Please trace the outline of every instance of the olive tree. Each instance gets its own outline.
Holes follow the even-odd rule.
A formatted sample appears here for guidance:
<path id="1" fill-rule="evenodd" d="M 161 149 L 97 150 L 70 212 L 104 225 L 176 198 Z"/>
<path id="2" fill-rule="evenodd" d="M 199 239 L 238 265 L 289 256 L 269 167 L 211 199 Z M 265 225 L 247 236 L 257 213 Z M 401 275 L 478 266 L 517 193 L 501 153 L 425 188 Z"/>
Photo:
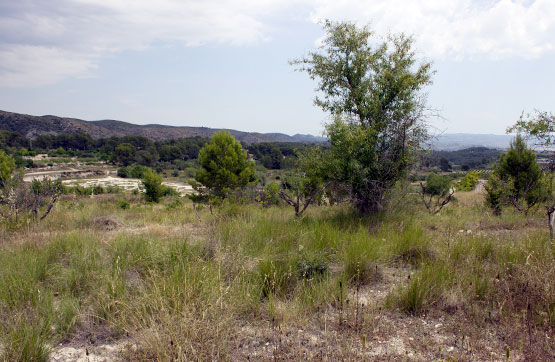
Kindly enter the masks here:
<path id="1" fill-rule="evenodd" d="M 312 149 L 300 155 L 297 168 L 293 170 L 282 179 L 281 187 L 279 194 L 281 199 L 294 208 L 295 216 L 300 217 L 304 212 L 323 192 L 326 186 L 322 174 L 322 165 L 324 164 L 322 158 L 324 156 L 319 148 L 313 147 Z"/>
<path id="2" fill-rule="evenodd" d="M 434 215 L 440 212 L 442 208 L 452 200 L 454 193 L 454 189 L 451 185 L 451 181 L 449 177 L 432 173 L 427 176 L 425 184 L 420 181 L 421 191 L 421 198 L 426 208 L 430 214 Z"/>
<path id="3" fill-rule="evenodd" d="M 39 221 L 44 219 L 50 213 L 63 190 L 62 184 L 60 180 L 51 180 L 46 177 L 41 180 L 36 179 L 29 183 L 24 182 L 23 175 L 23 170 L 14 168 L 14 159 L 0 151 L 0 217 L 11 222 L 19 222 L 20 216 L 29 217 L 33 221 Z"/>
<path id="4" fill-rule="evenodd" d="M 319 50 L 309 53 L 306 57 L 290 62 L 318 82 L 319 95 L 315 99 L 315 104 L 332 115 L 333 121 L 325 126 L 330 143 L 327 180 L 347 186 L 358 210 L 362 213 L 373 213 L 382 210 L 388 191 L 405 175 L 413 156 L 427 136 L 425 124 L 426 100 L 422 89 L 431 83 L 431 63 L 425 62 L 417 65 L 412 39 L 402 34 L 391 35 L 384 41 L 380 41 L 368 27 L 359 27 L 352 23 L 326 21 L 323 25 L 326 35 Z"/>

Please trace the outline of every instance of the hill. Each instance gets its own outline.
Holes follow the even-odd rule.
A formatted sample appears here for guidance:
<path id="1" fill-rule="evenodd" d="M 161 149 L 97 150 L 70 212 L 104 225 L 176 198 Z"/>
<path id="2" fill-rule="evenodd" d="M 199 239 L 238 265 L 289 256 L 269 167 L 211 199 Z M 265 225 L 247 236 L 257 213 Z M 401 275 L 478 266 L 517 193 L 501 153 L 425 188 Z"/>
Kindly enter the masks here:
<path id="1" fill-rule="evenodd" d="M 221 130 L 203 127 L 171 126 L 155 124 L 139 125 L 121 121 L 112 120 L 87 121 L 74 118 L 59 117 L 51 115 L 37 116 L 0 111 L 0 129 L 19 133 L 28 138 L 33 138 L 42 134 L 49 134 L 58 135 L 64 133 L 70 134 L 79 133 L 85 133 L 90 135 L 94 138 L 99 138 L 129 136 L 144 136 L 155 141 L 198 136 L 208 138 L 215 132 Z M 268 133 L 246 132 L 227 129 L 236 139 L 248 144 L 264 142 L 304 142 L 313 143 L 326 141 L 323 137 L 297 134 L 293 136 L 280 133 Z"/>
<path id="2" fill-rule="evenodd" d="M 79 133 L 85 133 L 90 135 L 94 138 L 100 138 L 128 136 L 144 136 L 155 141 L 198 136 L 208 138 L 215 132 L 221 130 L 204 127 L 172 126 L 156 124 L 139 125 L 116 120 L 109 120 L 87 121 L 74 118 L 60 117 L 52 115 L 37 116 L 0 111 L 0 130 L 16 131 L 25 137 L 32 138 L 42 134 L 49 134 L 58 135 L 64 133 L 70 134 Z M 439 150 L 454 151 L 474 147 L 484 147 L 498 149 L 507 149 L 512 136 L 508 135 L 476 134 L 459 134 L 443 134 L 436 137 L 432 143 L 432 149 Z M 267 142 L 295 142 L 312 143 L 325 142 L 327 138 L 304 134 L 296 134 L 292 136 L 281 133 L 265 133 L 249 132 L 227 129 L 236 139 L 248 144 Z"/>
<path id="3" fill-rule="evenodd" d="M 468 148 L 481 147 L 485 147 L 493 149 L 507 149 L 511 140 L 514 136 L 510 135 L 479 134 L 478 134 L 455 133 L 457 134 L 443 134 L 436 137 L 432 144 L 432 148 L 435 150 L 456 151 Z"/>

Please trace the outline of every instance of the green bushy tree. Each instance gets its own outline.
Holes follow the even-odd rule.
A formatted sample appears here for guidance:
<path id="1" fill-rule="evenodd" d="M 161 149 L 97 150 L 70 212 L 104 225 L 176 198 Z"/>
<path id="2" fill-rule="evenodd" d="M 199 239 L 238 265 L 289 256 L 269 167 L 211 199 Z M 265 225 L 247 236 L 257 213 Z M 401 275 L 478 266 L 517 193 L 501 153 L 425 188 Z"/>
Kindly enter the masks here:
<path id="1" fill-rule="evenodd" d="M 216 133 L 212 136 L 211 141 L 202 148 L 199 153 L 198 160 L 201 167 L 196 173 L 195 179 L 199 184 L 192 185 L 199 194 L 192 196 L 195 201 L 207 201 L 222 200 L 229 196 L 231 192 L 244 187 L 255 180 L 255 168 L 254 162 L 248 159 L 247 151 L 243 150 L 241 145 L 229 132 L 221 131 Z"/>
<path id="2" fill-rule="evenodd" d="M 144 173 L 142 180 L 142 185 L 144 188 L 144 194 L 146 202 L 159 202 L 160 198 L 164 195 L 164 187 L 162 184 L 162 180 L 161 176 L 149 168 Z"/>
<path id="3" fill-rule="evenodd" d="M 421 181 L 421 196 L 423 202 L 430 214 L 437 214 L 446 205 L 452 200 L 454 192 L 453 188 L 451 186 L 451 181 L 449 177 L 432 173 L 427 176 L 425 185 Z"/>
<path id="4" fill-rule="evenodd" d="M 323 24 L 326 35 L 319 52 L 311 52 L 307 57 L 290 62 L 319 82 L 318 89 L 324 97 L 316 97 L 315 104 L 334 117 L 334 121 L 325 127 L 330 141 L 330 151 L 327 158 L 328 164 L 327 181 L 347 185 L 357 208 L 361 213 L 370 213 L 382 210 L 388 191 L 405 175 L 412 158 L 427 134 L 424 121 L 425 103 L 423 88 L 431 82 L 431 63 L 416 64 L 413 40 L 403 34 L 390 36 L 387 41 L 377 44 L 375 35 L 366 27 L 360 28 L 349 22 L 338 23 L 327 21 Z"/>
<path id="5" fill-rule="evenodd" d="M 546 199 L 546 189 L 544 186 L 542 170 L 536 160 L 536 155 L 526 144 L 525 140 L 519 135 L 511 142 L 508 152 L 502 155 L 495 167 L 486 190 L 487 194 L 486 199 L 495 212 L 499 212 L 498 208 L 503 204 L 509 204 L 519 211 L 526 214 L 540 202 Z"/>
<path id="6" fill-rule="evenodd" d="M 136 147 L 129 143 L 119 143 L 114 150 L 114 158 L 120 163 L 124 166 L 130 165 L 134 160 L 135 155 L 136 151 Z"/>

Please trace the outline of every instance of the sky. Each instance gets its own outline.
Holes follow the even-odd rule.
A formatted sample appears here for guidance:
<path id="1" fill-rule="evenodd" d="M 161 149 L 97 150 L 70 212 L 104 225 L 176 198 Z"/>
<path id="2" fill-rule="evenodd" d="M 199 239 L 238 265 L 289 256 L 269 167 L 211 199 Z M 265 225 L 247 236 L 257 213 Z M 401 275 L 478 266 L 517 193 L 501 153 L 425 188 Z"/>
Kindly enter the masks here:
<path id="1" fill-rule="evenodd" d="M 555 111 L 555 0 L 196 0 L 2 0 L 0 4 L 0 110 L 36 115 L 49 114 L 88 120 L 115 119 L 138 124 L 160 124 L 235 129 L 248 131 L 322 135 L 328 116 L 313 104 L 317 83 L 290 65 L 289 61 L 316 50 L 323 35 L 321 19 L 346 20 L 371 27 L 379 38 L 399 31 L 413 36 L 418 60 L 433 62 L 433 84 L 427 88 L 429 106 L 441 116 L 428 121 L 435 132 L 503 134 L 522 114 L 536 110 Z"/>

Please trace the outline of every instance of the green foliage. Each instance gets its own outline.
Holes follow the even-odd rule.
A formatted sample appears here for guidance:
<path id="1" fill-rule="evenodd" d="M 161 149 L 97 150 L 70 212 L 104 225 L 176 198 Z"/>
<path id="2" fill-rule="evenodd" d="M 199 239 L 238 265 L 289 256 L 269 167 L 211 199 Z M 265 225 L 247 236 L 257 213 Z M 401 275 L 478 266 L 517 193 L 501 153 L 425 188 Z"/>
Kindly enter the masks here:
<path id="1" fill-rule="evenodd" d="M 412 157 L 426 135 L 426 129 L 423 121 L 425 104 L 421 89 L 431 83 L 431 63 L 417 65 L 412 47 L 413 40 L 402 34 L 390 36 L 387 41 L 376 45 L 374 35 L 367 27 L 359 28 L 351 22 L 337 23 L 326 21 L 324 25 L 326 35 L 320 52 L 311 52 L 308 57 L 291 62 L 319 81 L 318 88 L 324 98 L 316 97 L 315 104 L 334 116 L 335 121 L 326 126 L 331 148 L 328 157 L 328 180 L 348 185 L 359 212 L 364 213 L 378 212 L 383 209 L 386 193 L 403 177 Z"/>
<path id="2" fill-rule="evenodd" d="M 453 195 L 454 191 L 451 187 L 451 180 L 449 177 L 432 173 L 427 176 L 425 185 L 420 182 L 421 190 L 421 197 L 423 202 L 430 214 L 436 214 L 453 199 Z"/>
<path id="3" fill-rule="evenodd" d="M 291 172 L 282 179 L 281 190 L 278 195 L 288 204 L 294 207 L 295 212 L 295 216 L 301 216 L 308 206 L 318 198 L 324 190 L 323 174 L 324 170 L 324 163 L 323 159 L 324 155 L 318 148 L 313 148 L 300 157 L 297 170 Z"/>
<path id="4" fill-rule="evenodd" d="M 122 200 L 118 200 L 116 204 L 118 207 L 124 210 L 128 209 L 130 208 L 130 204 L 127 200 L 123 200 L 122 198 Z"/>
<path id="5" fill-rule="evenodd" d="M 221 131 L 214 134 L 210 142 L 203 147 L 200 151 L 198 161 L 202 168 L 196 172 L 195 180 L 203 185 L 196 190 L 204 194 L 208 193 L 208 197 L 220 200 L 224 199 L 233 191 L 244 187 L 255 179 L 254 162 L 248 160 L 247 153 L 242 148 L 241 143 L 236 140 L 231 134 L 225 131 Z"/>
<path id="6" fill-rule="evenodd" d="M 441 158 L 440 161 L 440 167 L 441 171 L 446 172 L 450 171 L 452 167 L 448 160 L 445 158 Z"/>
<path id="7" fill-rule="evenodd" d="M 117 176 L 123 178 L 128 178 L 129 176 L 129 167 L 126 166 L 118 168 L 117 172 Z"/>
<path id="8" fill-rule="evenodd" d="M 262 206 L 267 207 L 280 205 L 281 201 L 279 194 L 280 190 L 280 186 L 276 183 L 272 182 L 262 188 L 260 194 L 256 199 Z"/>
<path id="9" fill-rule="evenodd" d="M 425 192 L 426 194 L 431 195 L 443 197 L 449 193 L 451 186 L 451 181 L 449 177 L 432 173 L 426 177 Z"/>
<path id="10" fill-rule="evenodd" d="M 510 133 L 515 132 L 519 134 L 525 134 L 533 137 L 537 139 L 545 146 L 553 144 L 554 140 L 553 136 L 555 132 L 555 115 L 549 112 L 535 111 L 534 114 L 521 115 L 519 120 L 513 126 L 508 128 L 506 132 Z"/>
<path id="11" fill-rule="evenodd" d="M 473 191 L 479 179 L 480 175 L 480 173 L 473 171 L 469 171 L 465 176 L 456 186 L 457 191 Z"/>
<path id="12" fill-rule="evenodd" d="M 136 147 L 133 145 L 129 143 L 121 143 L 115 148 L 114 153 L 114 157 L 117 161 L 125 166 L 126 166 L 130 165 L 133 161 L 135 156 L 136 151 Z"/>
<path id="13" fill-rule="evenodd" d="M 268 257 L 258 263 L 258 276 L 263 296 L 268 297 L 272 295 L 283 296 L 291 292 L 294 287 L 296 280 L 293 267 L 287 259 L 277 259 Z"/>
<path id="14" fill-rule="evenodd" d="M 3 150 L 0 150 L 0 188 L 3 188 L 6 183 L 10 177 L 15 168 L 15 164 L 14 159 L 10 156 L 5 154 Z"/>
<path id="15" fill-rule="evenodd" d="M 144 188 L 144 197 L 147 202 L 152 202 L 157 203 L 164 194 L 164 187 L 162 184 L 162 178 L 156 173 L 152 169 L 148 169 L 144 174 L 142 180 L 142 184 Z"/>
<path id="16" fill-rule="evenodd" d="M 442 264 L 426 264 L 420 269 L 418 273 L 411 278 L 409 284 L 405 287 L 398 290 L 398 294 L 391 297 L 401 309 L 411 314 L 418 314 L 438 302 L 441 296 L 453 278 L 452 271 Z M 388 301 L 391 303 L 392 299 Z"/>
<path id="17" fill-rule="evenodd" d="M 485 199 L 487 207 L 488 206 L 491 208 L 495 215 L 501 215 L 502 211 L 502 207 L 504 202 L 505 193 L 504 184 L 496 173 L 492 173 L 488 179 L 487 185 L 485 186 L 486 194 Z"/>
<path id="18" fill-rule="evenodd" d="M 537 162 L 535 153 L 527 147 L 526 142 L 519 134 L 512 143 L 508 152 L 502 155 L 491 174 L 486 197 L 487 203 L 494 209 L 495 213 L 499 213 L 501 205 L 506 204 L 511 205 L 520 212 L 528 213 L 528 211 L 546 198 L 546 188 L 543 182 L 543 173 Z"/>
<path id="19" fill-rule="evenodd" d="M 320 256 L 308 256 L 305 252 L 297 263 L 297 268 L 299 275 L 300 279 L 309 279 L 321 277 L 327 273 L 329 268 L 328 261 L 324 258 Z"/>

